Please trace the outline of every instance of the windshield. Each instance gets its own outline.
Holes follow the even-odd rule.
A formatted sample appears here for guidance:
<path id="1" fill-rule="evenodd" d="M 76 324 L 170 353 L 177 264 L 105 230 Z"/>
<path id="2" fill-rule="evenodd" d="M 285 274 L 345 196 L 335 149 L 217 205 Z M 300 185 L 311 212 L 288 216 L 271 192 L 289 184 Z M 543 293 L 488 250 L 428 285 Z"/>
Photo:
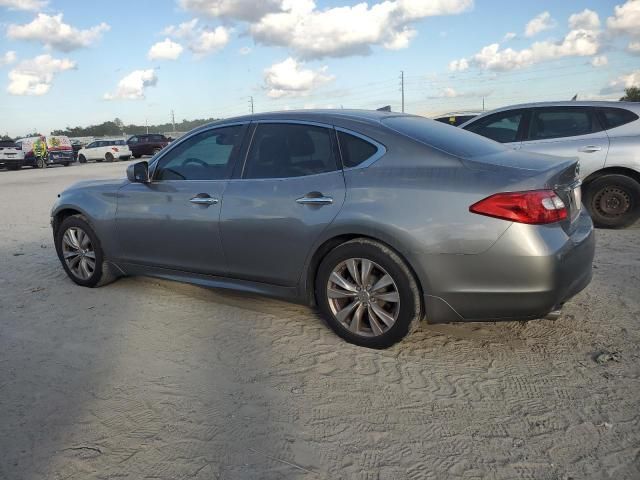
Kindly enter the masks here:
<path id="1" fill-rule="evenodd" d="M 498 153 L 504 151 L 505 147 L 498 143 L 467 131 L 419 116 L 399 116 L 383 119 L 382 123 L 389 128 L 415 140 L 455 156 L 468 158 Z"/>

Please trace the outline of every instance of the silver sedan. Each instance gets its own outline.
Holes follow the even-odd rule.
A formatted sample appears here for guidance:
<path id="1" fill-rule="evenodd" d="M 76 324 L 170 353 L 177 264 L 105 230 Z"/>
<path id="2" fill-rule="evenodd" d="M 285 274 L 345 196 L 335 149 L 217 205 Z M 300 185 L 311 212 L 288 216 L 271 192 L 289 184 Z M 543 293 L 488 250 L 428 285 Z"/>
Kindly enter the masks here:
<path id="1" fill-rule="evenodd" d="M 198 128 L 160 152 L 149 162 L 130 164 L 126 178 L 77 184 L 62 193 L 52 209 L 52 226 L 58 256 L 69 277 L 80 286 L 97 287 L 125 275 L 143 275 L 268 295 L 317 306 L 329 326 L 347 341 L 367 347 L 386 348 L 401 339 L 425 318 L 432 323 L 534 319 L 556 315 L 562 304 L 589 284 L 594 252 L 593 224 L 581 205 L 577 161 L 512 151 L 492 140 L 421 117 L 380 112 L 338 110 L 271 113 L 231 119 Z"/>

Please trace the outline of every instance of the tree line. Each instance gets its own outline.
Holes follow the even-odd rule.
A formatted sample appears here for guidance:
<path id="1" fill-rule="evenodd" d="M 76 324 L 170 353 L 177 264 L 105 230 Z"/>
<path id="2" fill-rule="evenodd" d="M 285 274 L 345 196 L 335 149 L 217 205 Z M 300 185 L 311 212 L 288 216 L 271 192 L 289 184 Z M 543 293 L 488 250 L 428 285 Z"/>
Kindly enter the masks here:
<path id="1" fill-rule="evenodd" d="M 52 131 L 51 135 L 63 135 L 71 137 L 87 137 L 120 136 L 124 134 L 131 135 L 147 133 L 160 133 L 169 132 L 174 130 L 174 125 L 170 123 L 151 125 L 124 124 L 118 117 L 111 121 L 107 121 L 97 125 L 91 125 L 87 127 L 69 127 Z M 216 120 L 215 118 L 209 118 L 207 119 L 183 120 L 175 125 L 175 131 L 184 132 Z"/>

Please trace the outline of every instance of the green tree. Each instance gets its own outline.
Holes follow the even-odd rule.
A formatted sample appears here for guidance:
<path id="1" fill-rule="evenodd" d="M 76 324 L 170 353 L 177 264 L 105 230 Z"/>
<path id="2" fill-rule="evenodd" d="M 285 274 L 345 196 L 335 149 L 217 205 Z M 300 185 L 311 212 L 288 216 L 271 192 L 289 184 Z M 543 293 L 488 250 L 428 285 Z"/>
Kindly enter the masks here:
<path id="1" fill-rule="evenodd" d="M 619 101 L 640 102 L 640 88 L 633 86 L 635 87 L 630 87 L 625 89 L 625 96 L 623 96 Z"/>

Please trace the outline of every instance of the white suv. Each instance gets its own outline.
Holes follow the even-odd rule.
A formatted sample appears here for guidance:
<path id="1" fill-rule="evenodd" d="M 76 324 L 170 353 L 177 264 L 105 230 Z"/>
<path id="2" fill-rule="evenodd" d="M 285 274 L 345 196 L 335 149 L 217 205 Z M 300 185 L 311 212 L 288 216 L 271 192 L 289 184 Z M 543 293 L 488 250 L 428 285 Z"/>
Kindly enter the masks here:
<path id="1" fill-rule="evenodd" d="M 81 164 L 91 160 L 98 162 L 106 161 L 111 162 L 115 160 L 127 160 L 131 158 L 131 152 L 125 140 L 119 139 L 121 140 L 97 140 L 90 143 L 78 151 L 78 159 Z"/>
<path id="2" fill-rule="evenodd" d="M 2 140 L 0 143 L 0 164 L 3 164 L 7 170 L 17 170 L 21 168 L 24 162 L 24 153 L 18 145 L 13 140 Z"/>

